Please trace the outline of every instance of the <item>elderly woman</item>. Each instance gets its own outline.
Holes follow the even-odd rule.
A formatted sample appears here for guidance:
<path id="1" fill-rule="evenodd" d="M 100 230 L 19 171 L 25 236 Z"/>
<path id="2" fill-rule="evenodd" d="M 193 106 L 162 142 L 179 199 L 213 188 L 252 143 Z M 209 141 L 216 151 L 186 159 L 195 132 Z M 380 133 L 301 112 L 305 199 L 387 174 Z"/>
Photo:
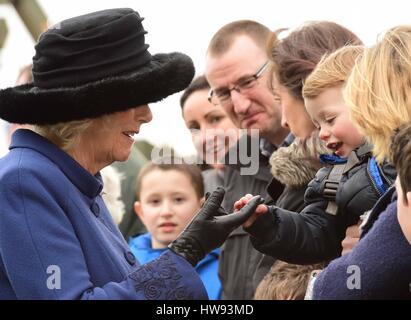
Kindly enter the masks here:
<path id="1" fill-rule="evenodd" d="M 228 215 L 219 207 L 225 191 L 219 188 L 208 199 L 198 214 L 180 235 L 159 258 L 147 265 L 139 265 L 111 218 L 101 197 L 102 183 L 99 171 L 113 162 L 127 160 L 133 143 L 133 136 L 138 133 L 141 125 L 150 121 L 152 117 L 148 103 L 157 101 L 183 89 L 192 79 L 194 71 L 191 59 L 180 53 L 149 55 L 140 16 L 131 9 L 109 9 L 65 20 L 44 33 L 40 38 L 33 61 L 34 83 L 0 90 L 0 117 L 10 122 L 33 124 L 34 130 L 20 129 L 14 134 L 9 154 L 0 160 L 0 299 L 205 299 L 207 295 L 194 267 L 207 253 L 221 245 L 230 232 L 244 221 L 262 199 L 256 198 L 254 204 L 242 212 Z"/>

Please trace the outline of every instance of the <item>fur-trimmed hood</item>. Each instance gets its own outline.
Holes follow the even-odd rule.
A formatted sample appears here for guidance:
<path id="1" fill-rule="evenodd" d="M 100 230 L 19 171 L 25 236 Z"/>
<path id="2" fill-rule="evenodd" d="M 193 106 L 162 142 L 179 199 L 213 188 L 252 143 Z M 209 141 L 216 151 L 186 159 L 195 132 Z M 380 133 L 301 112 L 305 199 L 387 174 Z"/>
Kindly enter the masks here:
<path id="1" fill-rule="evenodd" d="M 272 154 L 270 158 L 271 172 L 276 179 L 283 184 L 289 187 L 301 187 L 305 185 L 314 178 L 317 171 L 323 166 L 318 159 L 321 154 L 330 154 L 333 152 L 326 148 L 318 136 L 318 132 L 316 130 L 310 137 L 303 139 L 296 138 L 290 146 L 280 148 Z"/>

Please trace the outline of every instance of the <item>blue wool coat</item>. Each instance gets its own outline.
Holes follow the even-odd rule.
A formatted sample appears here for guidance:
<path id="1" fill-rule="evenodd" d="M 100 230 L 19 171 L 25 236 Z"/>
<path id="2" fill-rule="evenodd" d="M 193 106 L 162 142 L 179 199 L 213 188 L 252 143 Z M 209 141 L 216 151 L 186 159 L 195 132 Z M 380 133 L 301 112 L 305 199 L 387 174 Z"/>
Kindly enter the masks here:
<path id="1" fill-rule="evenodd" d="M 195 268 L 203 282 L 210 300 L 217 300 L 221 298 L 221 284 L 218 275 L 218 267 L 219 249 L 215 249 L 197 264 Z M 142 264 L 147 263 L 159 257 L 167 248 L 155 249 L 152 248 L 152 242 L 150 233 L 146 233 L 136 237 L 130 238 L 129 244 L 130 248 L 133 253 Z"/>
<path id="2" fill-rule="evenodd" d="M 185 259 L 167 249 L 159 258 L 146 265 L 139 265 L 124 239 L 115 225 L 101 198 L 102 184 L 100 175 L 93 176 L 66 153 L 44 138 L 28 130 L 18 130 L 14 135 L 9 154 L 0 160 L 0 299 L 207 299 L 207 294 L 199 276 L 193 267 Z"/>

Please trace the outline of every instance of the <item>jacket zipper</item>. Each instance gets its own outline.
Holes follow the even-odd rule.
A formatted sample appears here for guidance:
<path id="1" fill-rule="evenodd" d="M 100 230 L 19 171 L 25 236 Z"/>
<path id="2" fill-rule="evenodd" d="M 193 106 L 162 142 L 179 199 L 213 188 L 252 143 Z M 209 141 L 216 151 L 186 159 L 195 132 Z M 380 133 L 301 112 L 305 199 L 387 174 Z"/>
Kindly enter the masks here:
<path id="1" fill-rule="evenodd" d="M 384 179 L 389 185 L 389 187 L 393 185 L 394 181 L 393 181 L 386 176 L 383 170 L 383 168 L 382 166 L 380 170 L 379 164 L 378 166 L 377 164 L 380 173 L 381 175 Z"/>
<path id="2" fill-rule="evenodd" d="M 372 185 L 379 196 L 380 198 L 382 195 L 382 194 L 376 185 L 373 178 L 372 177 L 371 172 L 370 172 L 368 164 L 367 163 L 366 169 L 367 167 L 367 175 Z"/>

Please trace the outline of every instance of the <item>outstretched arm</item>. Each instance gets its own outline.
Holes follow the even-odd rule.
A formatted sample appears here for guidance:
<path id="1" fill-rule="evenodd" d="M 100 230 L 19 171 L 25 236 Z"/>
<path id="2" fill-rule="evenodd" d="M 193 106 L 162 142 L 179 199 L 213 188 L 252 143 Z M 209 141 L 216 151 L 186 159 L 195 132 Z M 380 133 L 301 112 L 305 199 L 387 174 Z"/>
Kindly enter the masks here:
<path id="1" fill-rule="evenodd" d="M 232 231 L 246 222 L 253 213 L 259 204 L 263 201 L 261 197 L 257 196 L 250 200 L 242 209 L 235 213 L 227 214 L 221 206 L 225 191 L 219 186 L 206 201 L 202 208 L 188 225 L 182 232 L 177 239 L 172 242 L 169 246 L 170 249 L 183 257 L 194 266 L 210 252 L 216 248 L 221 246 Z"/>

